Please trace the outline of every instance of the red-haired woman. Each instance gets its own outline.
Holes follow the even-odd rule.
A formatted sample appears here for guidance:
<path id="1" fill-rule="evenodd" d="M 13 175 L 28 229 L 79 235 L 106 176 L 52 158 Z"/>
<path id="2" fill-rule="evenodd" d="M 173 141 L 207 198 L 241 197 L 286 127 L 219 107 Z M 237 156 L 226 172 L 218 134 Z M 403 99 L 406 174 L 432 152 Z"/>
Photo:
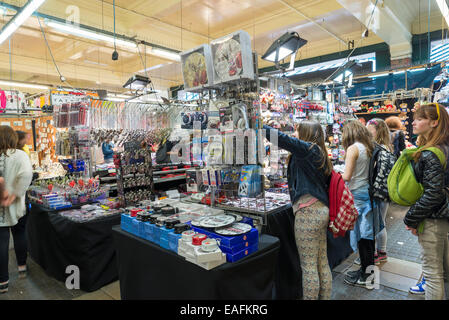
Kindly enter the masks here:
<path id="1" fill-rule="evenodd" d="M 426 300 L 443 300 L 445 295 L 444 284 L 444 275 L 449 280 L 449 247 L 448 243 L 449 223 L 449 202 L 447 192 L 449 184 L 449 164 L 447 160 L 449 156 L 449 116 L 444 107 L 437 104 L 428 104 L 420 107 L 414 115 L 413 132 L 418 135 L 418 144 L 420 148 L 414 155 L 414 169 L 417 180 L 422 184 L 424 191 L 421 197 L 408 211 L 404 219 L 407 229 L 417 236 L 422 249 L 422 266 L 426 284 L 425 294 Z M 429 147 L 437 147 L 446 155 L 446 169 L 441 163 L 436 154 L 428 150 L 422 150 Z M 418 233 L 417 228 L 423 223 L 422 232 Z"/>

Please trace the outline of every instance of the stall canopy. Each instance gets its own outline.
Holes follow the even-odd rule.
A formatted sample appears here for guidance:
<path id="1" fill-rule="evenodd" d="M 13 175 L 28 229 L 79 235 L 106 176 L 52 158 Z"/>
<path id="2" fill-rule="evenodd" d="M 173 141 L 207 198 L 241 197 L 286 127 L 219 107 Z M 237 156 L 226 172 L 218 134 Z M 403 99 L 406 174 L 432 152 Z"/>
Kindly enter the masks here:
<path id="1" fill-rule="evenodd" d="M 368 81 L 359 82 L 354 84 L 347 92 L 348 97 L 354 97 L 374 95 L 395 91 L 400 89 L 411 90 L 418 88 L 429 88 L 432 84 L 435 78 L 442 70 L 441 66 L 439 64 L 427 69 L 424 68 L 406 71 L 399 73 L 394 73 L 378 76 Z"/>

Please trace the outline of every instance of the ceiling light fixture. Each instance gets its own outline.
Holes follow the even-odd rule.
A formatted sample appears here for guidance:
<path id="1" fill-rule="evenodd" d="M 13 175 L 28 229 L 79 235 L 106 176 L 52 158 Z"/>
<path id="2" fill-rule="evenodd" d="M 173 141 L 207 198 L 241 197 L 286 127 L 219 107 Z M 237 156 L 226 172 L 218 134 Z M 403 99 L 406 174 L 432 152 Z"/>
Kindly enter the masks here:
<path id="1" fill-rule="evenodd" d="M 50 20 L 45 20 L 45 22 L 48 26 L 64 33 L 66 33 L 80 37 L 98 41 L 102 41 L 114 44 L 114 36 L 110 36 L 105 34 L 101 34 L 90 30 L 73 25 L 69 23 L 63 23 Z M 138 46 L 135 42 L 118 38 L 115 38 L 115 43 L 119 46 L 130 48 L 135 48 Z"/>
<path id="2" fill-rule="evenodd" d="M 275 41 L 268 49 L 262 57 L 262 59 L 275 63 L 277 68 L 279 69 L 279 61 L 284 60 L 287 56 L 291 55 L 290 65 L 288 70 L 293 69 L 294 65 L 294 60 L 296 56 L 297 51 L 308 42 L 300 37 L 297 32 L 287 32 Z"/>
<path id="3" fill-rule="evenodd" d="M 150 52 L 149 50 L 149 54 L 153 55 L 170 60 L 177 61 L 175 62 L 180 62 L 181 60 L 179 53 L 158 48 L 152 48 Z"/>
<path id="4" fill-rule="evenodd" d="M 27 20 L 46 0 L 31 0 L 27 2 L 27 3 L 3 28 L 0 33 L 0 45 L 7 39 Z"/>
<path id="5" fill-rule="evenodd" d="M 50 88 L 47 86 L 34 84 L 28 83 L 14 82 L 10 81 L 6 81 L 0 80 L 0 86 L 4 86 L 13 88 L 18 87 L 29 88 L 34 89 L 38 89 L 47 90 Z"/>
<path id="6" fill-rule="evenodd" d="M 131 90 L 138 90 L 143 89 L 147 87 L 147 85 L 151 83 L 151 80 L 147 77 L 139 75 L 134 75 L 127 81 L 123 87 Z"/>

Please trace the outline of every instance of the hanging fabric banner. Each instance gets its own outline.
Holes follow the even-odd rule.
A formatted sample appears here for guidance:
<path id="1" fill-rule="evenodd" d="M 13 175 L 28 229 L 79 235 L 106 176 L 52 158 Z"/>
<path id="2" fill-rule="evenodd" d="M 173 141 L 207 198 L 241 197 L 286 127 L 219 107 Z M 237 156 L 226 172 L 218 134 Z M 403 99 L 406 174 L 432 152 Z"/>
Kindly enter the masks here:
<path id="1" fill-rule="evenodd" d="M 354 86 L 347 90 L 348 97 L 354 97 L 374 95 L 395 91 L 400 89 L 411 90 L 418 88 L 430 88 L 435 78 L 441 71 L 441 65 L 439 64 L 427 69 L 417 69 L 417 71 L 412 70 L 404 72 L 376 77 L 371 80 L 354 84 Z"/>

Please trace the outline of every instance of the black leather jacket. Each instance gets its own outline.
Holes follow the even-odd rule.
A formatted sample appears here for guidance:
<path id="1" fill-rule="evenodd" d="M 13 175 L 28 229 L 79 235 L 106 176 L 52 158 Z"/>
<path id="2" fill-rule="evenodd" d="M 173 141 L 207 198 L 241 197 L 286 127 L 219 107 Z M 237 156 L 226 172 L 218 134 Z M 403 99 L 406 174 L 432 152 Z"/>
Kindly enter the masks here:
<path id="1" fill-rule="evenodd" d="M 419 182 L 423 185 L 424 192 L 421 198 L 413 205 L 409 209 L 404 219 L 404 223 L 408 226 L 416 229 L 423 220 L 428 218 L 435 219 L 449 219 L 449 200 L 445 191 L 445 172 L 437 156 L 432 151 L 423 151 L 418 162 L 414 164 L 414 169 L 417 180 Z"/>

